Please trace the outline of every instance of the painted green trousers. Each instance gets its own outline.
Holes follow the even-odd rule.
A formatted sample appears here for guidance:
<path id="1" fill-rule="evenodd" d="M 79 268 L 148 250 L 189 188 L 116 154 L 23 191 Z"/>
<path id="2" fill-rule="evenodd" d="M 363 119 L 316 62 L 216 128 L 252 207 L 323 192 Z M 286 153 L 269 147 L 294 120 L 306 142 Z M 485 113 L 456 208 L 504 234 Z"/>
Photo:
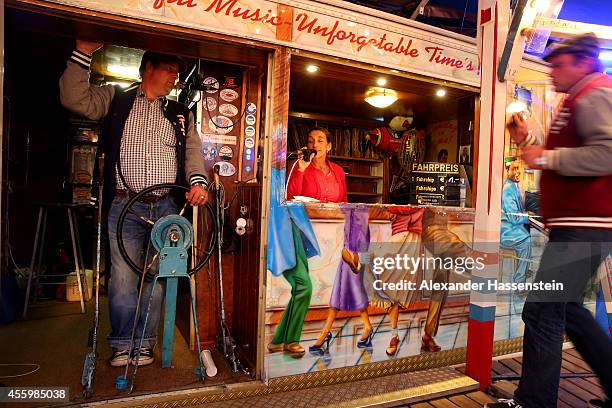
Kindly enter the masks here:
<path id="1" fill-rule="evenodd" d="M 301 237 L 301 232 L 297 226 L 292 223 L 293 240 L 296 256 L 296 263 L 295 267 L 284 272 L 283 275 L 292 288 L 291 293 L 291 297 L 286 307 L 280 323 L 276 329 L 272 343 L 275 344 L 300 342 L 303 325 L 310 304 L 312 292 L 312 283 L 308 271 L 307 257 L 303 245 Z"/>

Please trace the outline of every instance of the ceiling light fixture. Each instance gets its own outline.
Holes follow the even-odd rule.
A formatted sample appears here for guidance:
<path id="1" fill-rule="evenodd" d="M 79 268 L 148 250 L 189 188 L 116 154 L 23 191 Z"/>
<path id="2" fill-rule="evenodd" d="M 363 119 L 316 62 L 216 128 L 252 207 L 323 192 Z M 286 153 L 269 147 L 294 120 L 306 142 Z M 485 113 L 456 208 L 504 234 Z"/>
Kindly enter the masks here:
<path id="1" fill-rule="evenodd" d="M 446 94 L 446 90 L 442 88 L 441 88 L 436 91 L 436 96 L 440 97 L 444 97 Z"/>
<path id="2" fill-rule="evenodd" d="M 398 98 L 398 94 L 395 90 L 383 88 L 376 87 L 372 87 L 366 92 L 364 100 L 369 104 L 377 108 L 384 108 L 389 106 L 395 102 Z"/>
<path id="3" fill-rule="evenodd" d="M 318 66 L 313 64 L 309 64 L 306 68 L 306 71 L 310 73 L 315 73 L 319 71 L 319 67 Z"/>
<path id="4" fill-rule="evenodd" d="M 378 86 L 383 87 L 387 84 L 387 80 L 384 78 L 378 78 L 376 82 Z"/>

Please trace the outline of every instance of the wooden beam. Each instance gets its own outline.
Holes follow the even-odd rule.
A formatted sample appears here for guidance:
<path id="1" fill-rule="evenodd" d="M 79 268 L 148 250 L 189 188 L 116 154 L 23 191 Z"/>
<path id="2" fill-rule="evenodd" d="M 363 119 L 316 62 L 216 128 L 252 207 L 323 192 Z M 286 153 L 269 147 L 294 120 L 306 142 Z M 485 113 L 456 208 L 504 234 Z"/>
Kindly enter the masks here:
<path id="1" fill-rule="evenodd" d="M 413 12 L 410 17 L 410 19 L 415 20 L 418 15 L 423 13 L 419 12 L 428 4 L 429 0 L 421 0 L 420 2 Z"/>

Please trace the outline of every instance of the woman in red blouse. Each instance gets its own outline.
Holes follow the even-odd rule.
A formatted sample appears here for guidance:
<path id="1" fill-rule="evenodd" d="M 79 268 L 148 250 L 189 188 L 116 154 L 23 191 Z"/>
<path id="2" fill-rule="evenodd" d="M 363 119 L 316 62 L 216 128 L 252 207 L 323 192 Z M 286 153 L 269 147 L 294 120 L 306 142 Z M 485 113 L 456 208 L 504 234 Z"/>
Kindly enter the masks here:
<path id="1" fill-rule="evenodd" d="M 324 128 L 315 128 L 309 132 L 307 147 L 316 151 L 316 154 L 311 155 L 311 160 L 307 162 L 300 157 L 294 170 L 290 175 L 287 190 L 287 196 L 289 200 L 294 198 L 294 196 L 304 196 L 314 198 L 323 202 L 347 202 L 346 182 L 343 169 L 338 165 L 329 161 L 326 157 L 331 150 L 330 135 L 328 130 Z"/>

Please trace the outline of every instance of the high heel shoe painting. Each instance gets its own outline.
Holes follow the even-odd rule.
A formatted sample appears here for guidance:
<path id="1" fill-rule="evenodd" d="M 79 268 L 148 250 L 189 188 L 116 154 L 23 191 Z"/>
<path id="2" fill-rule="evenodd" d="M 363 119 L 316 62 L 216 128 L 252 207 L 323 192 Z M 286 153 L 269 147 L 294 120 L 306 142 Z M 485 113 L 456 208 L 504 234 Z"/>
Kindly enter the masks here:
<path id="1" fill-rule="evenodd" d="M 357 347 L 360 348 L 371 348 L 372 346 L 372 340 L 374 333 L 374 331 L 371 327 L 366 338 L 364 339 L 360 339 L 357 343 Z"/>
<path id="2" fill-rule="evenodd" d="M 332 336 L 331 332 L 328 332 L 321 344 L 316 344 L 316 343 L 310 346 L 309 347 L 309 352 L 312 354 L 318 355 L 322 355 L 327 352 L 329 351 L 329 345 L 332 338 Z"/>

